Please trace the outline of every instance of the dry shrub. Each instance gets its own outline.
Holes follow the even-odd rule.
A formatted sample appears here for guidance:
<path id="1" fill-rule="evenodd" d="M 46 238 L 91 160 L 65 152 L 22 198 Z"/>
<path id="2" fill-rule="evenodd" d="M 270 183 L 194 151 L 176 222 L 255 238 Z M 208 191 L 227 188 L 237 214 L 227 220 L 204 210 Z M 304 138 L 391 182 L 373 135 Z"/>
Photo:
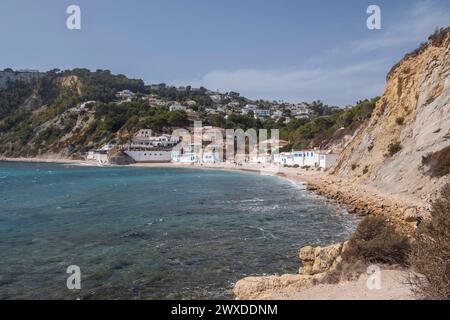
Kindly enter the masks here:
<path id="1" fill-rule="evenodd" d="M 403 117 L 397 117 L 396 119 L 396 123 L 399 125 L 403 125 L 405 120 L 405 118 Z"/>
<path id="2" fill-rule="evenodd" d="M 408 265 L 411 248 L 409 239 L 404 235 L 400 233 L 388 222 L 381 217 L 369 216 L 361 221 L 351 238 L 346 249 L 342 254 L 342 262 L 333 270 L 327 273 L 324 282 L 329 283 L 337 283 L 343 281 L 357 280 L 359 276 L 367 271 L 367 267 L 372 264 L 377 264 L 381 266 L 386 266 L 400 268 Z"/>
<path id="3" fill-rule="evenodd" d="M 391 157 L 402 150 L 402 146 L 400 142 L 398 141 L 390 143 L 388 147 L 388 151 L 387 155 Z"/>
<path id="4" fill-rule="evenodd" d="M 352 236 L 349 242 L 348 247 L 342 255 L 344 261 L 363 261 L 370 264 L 386 264 L 407 265 L 411 247 L 409 239 L 404 235 L 396 230 L 393 225 L 381 217 L 373 216 L 369 216 L 360 222 L 355 232 Z"/>
<path id="5" fill-rule="evenodd" d="M 425 220 L 420 224 L 416 234 L 416 241 L 411 256 L 411 263 L 415 271 L 421 275 L 412 277 L 412 283 L 415 293 L 420 297 L 424 299 L 441 300 L 450 300 L 450 183 L 444 187 L 441 195 L 441 199 L 435 202 L 432 208 L 431 219 Z"/>
<path id="6" fill-rule="evenodd" d="M 430 168 L 427 173 L 434 177 L 441 177 L 450 174 L 450 146 L 449 146 L 439 151 L 431 154 L 429 154 L 422 158 L 422 164 L 426 165 Z"/>

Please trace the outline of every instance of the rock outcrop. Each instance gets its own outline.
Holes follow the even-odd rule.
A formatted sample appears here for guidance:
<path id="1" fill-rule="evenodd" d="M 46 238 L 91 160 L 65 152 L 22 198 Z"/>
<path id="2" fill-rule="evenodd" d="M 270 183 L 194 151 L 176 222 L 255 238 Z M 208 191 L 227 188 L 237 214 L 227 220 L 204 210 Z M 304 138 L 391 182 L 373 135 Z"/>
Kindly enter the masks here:
<path id="1" fill-rule="evenodd" d="M 136 162 L 129 156 L 123 152 L 121 151 L 120 151 L 112 153 L 109 157 L 109 163 L 115 165 L 126 165 L 135 164 Z"/>
<path id="2" fill-rule="evenodd" d="M 342 260 L 341 255 L 347 246 L 347 243 L 339 243 L 326 247 L 316 247 L 308 246 L 301 249 L 299 253 L 300 260 L 302 261 L 302 266 L 299 274 L 288 274 L 280 276 L 254 277 L 247 277 L 237 282 L 234 289 L 235 298 L 242 300 L 259 300 L 270 299 L 280 290 L 293 290 L 311 287 L 322 282 L 328 273 L 334 270 Z"/>

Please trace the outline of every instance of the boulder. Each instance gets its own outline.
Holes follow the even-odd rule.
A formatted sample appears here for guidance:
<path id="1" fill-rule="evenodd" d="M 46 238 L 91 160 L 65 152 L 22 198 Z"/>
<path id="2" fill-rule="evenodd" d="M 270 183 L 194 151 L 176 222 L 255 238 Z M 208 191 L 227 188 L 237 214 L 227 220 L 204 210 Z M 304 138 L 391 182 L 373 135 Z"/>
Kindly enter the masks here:
<path id="1" fill-rule="evenodd" d="M 348 242 L 334 244 L 326 247 L 317 247 L 307 246 L 300 249 L 299 256 L 302 262 L 302 266 L 300 269 L 300 274 L 307 275 L 316 275 L 328 272 L 334 268 L 339 264 L 341 260 L 340 256 L 344 250 L 348 247 Z"/>
<path id="2" fill-rule="evenodd" d="M 340 256 L 343 244 L 339 243 L 324 248 L 318 247 L 315 250 L 315 258 L 314 263 L 312 269 L 312 274 L 317 274 L 325 272 L 329 270 L 333 265 L 336 259 Z"/>
<path id="3" fill-rule="evenodd" d="M 287 289 L 299 289 L 313 286 L 316 281 L 314 277 L 306 275 L 293 275 L 288 274 L 280 276 L 254 277 L 249 277 L 239 280 L 236 284 L 233 291 L 237 300 L 259 300 L 270 299 L 272 294 L 278 290 Z"/>
<path id="4" fill-rule="evenodd" d="M 301 247 L 299 254 L 300 259 L 302 262 L 302 266 L 300 269 L 300 273 L 306 275 L 312 275 L 313 273 L 313 267 L 315 259 L 315 248 L 311 246 L 307 246 L 302 248 Z"/>
<path id="5" fill-rule="evenodd" d="M 118 151 L 120 152 L 115 153 L 109 157 L 109 163 L 115 165 L 126 165 L 135 164 L 136 162 L 129 156 L 123 152 L 122 151 Z"/>

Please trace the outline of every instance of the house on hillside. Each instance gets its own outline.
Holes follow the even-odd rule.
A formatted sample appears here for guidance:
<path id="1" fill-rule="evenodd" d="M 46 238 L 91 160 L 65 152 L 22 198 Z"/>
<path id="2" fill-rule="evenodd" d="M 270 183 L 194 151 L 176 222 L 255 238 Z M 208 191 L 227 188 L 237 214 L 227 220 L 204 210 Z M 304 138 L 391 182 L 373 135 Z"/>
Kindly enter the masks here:
<path id="1" fill-rule="evenodd" d="M 118 91 L 116 94 L 116 98 L 117 98 L 124 101 L 131 101 L 131 100 L 135 95 L 135 93 L 129 90 L 121 90 L 123 91 Z"/>
<path id="2" fill-rule="evenodd" d="M 170 111 L 186 111 L 187 109 L 187 107 L 179 104 L 172 104 L 169 108 Z"/>
<path id="3" fill-rule="evenodd" d="M 270 117 L 270 110 L 262 109 L 257 109 L 252 112 L 254 112 L 254 116 L 256 119 L 259 118 L 265 118 Z"/>

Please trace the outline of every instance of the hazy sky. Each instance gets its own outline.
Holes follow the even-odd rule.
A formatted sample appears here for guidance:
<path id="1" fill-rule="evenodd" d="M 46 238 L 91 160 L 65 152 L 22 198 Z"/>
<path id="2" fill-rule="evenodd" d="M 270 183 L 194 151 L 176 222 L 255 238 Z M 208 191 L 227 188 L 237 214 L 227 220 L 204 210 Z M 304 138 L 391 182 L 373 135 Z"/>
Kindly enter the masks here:
<path id="1" fill-rule="evenodd" d="M 314 1 L 284 0 L 133 0 L 124 1 L 103 0 L 0 0 L 0 67 L 43 69 L 84 67 L 91 69 L 109 69 L 114 73 L 121 73 L 153 83 L 165 82 L 169 84 L 203 86 L 223 91 L 236 90 L 251 98 L 280 99 L 288 101 L 308 101 L 320 99 L 330 104 L 343 105 L 353 103 L 357 100 L 382 94 L 385 83 L 385 77 L 391 66 L 426 39 L 436 27 L 450 25 L 450 0 L 371 0 L 318 0 Z M 75 31 L 66 29 L 66 8 L 72 4 L 80 5 L 82 13 L 82 29 Z M 382 30 L 370 30 L 366 29 L 367 7 L 371 4 L 380 5 L 382 12 Z"/>

